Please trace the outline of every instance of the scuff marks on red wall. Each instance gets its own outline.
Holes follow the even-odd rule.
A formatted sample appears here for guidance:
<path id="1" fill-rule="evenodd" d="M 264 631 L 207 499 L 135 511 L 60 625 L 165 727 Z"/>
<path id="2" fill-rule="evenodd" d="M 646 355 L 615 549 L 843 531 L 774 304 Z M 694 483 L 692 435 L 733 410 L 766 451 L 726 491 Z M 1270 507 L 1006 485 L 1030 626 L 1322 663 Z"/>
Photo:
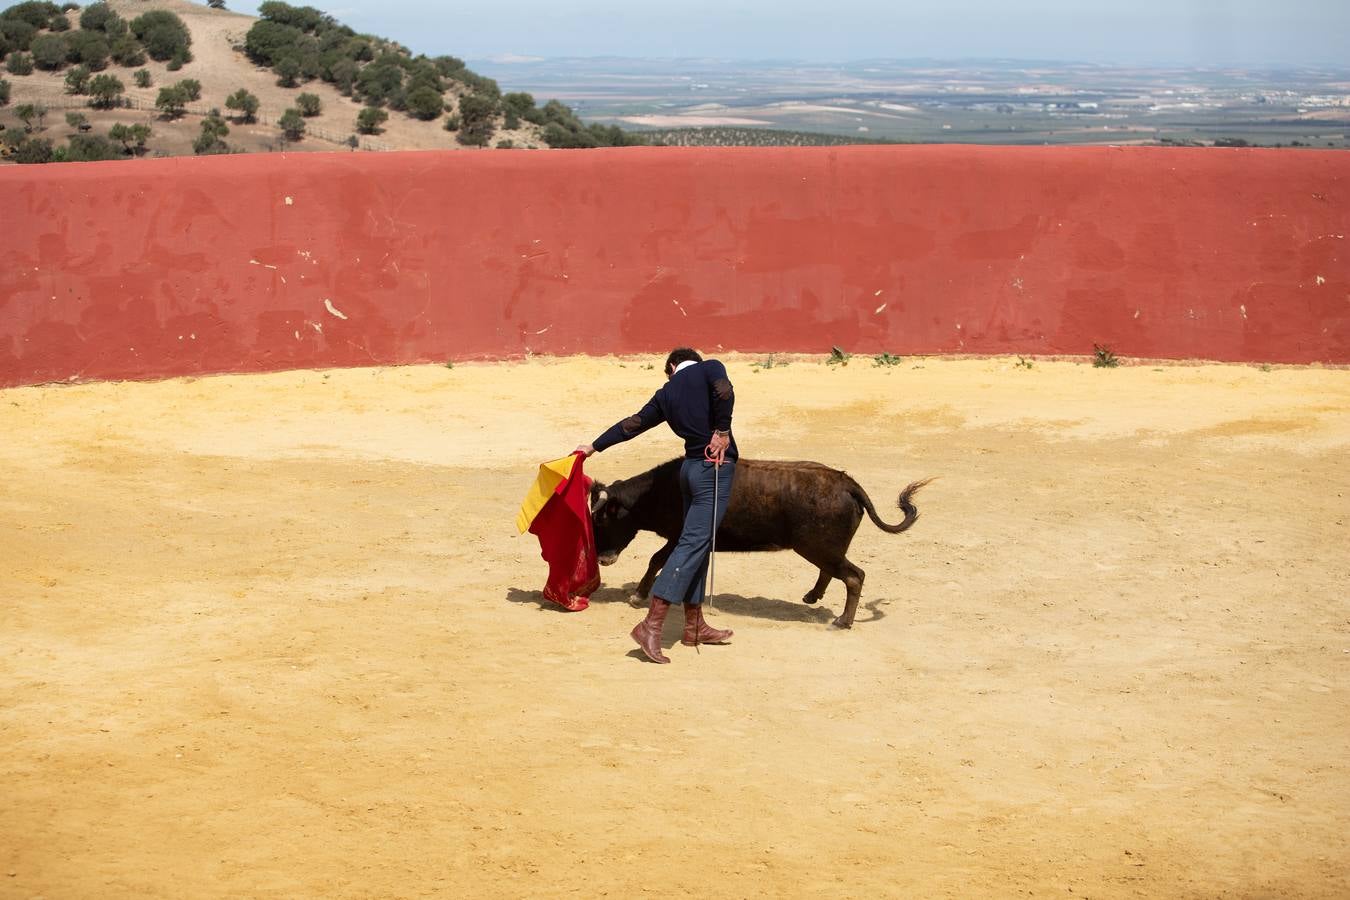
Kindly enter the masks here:
<path id="1" fill-rule="evenodd" d="M 1350 362 L 1349 155 L 1336 152 L 1133 148 L 1021 148 L 935 146 L 810 149 L 637 148 L 580 152 L 312 154 L 0 168 L 0 385 L 91 379 L 554 354 L 661 352 L 678 343 L 725 350 L 826 352 L 834 344 L 856 352 L 1088 354 L 1100 342 L 1122 355 L 1272 362 Z"/>

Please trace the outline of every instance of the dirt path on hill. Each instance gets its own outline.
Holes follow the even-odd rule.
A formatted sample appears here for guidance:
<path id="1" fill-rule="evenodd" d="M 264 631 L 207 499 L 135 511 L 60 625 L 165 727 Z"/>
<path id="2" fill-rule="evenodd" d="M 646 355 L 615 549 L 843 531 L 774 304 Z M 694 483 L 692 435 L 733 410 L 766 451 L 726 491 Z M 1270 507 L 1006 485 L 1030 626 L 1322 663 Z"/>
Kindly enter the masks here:
<path id="1" fill-rule="evenodd" d="M 890 537 L 864 522 L 851 556 L 868 574 L 856 628 L 842 633 L 826 625 L 844 601 L 837 583 L 818 608 L 798 603 L 814 572 L 790 553 L 719 557 L 715 624 L 736 629 L 733 646 L 688 650 L 669 622 L 670 667 L 640 663 L 626 633 L 639 616 L 623 599 L 659 541 L 644 536 L 611 568 L 589 611 L 568 615 L 540 603 L 545 571 L 532 536 L 514 537 L 514 512 L 539 462 L 566 452 L 638 406 L 659 380 L 646 361 L 584 360 L 316 372 L 0 391 L 0 783 L 0 897 L 587 897 L 682 891 L 705 897 L 804 896 L 1345 897 L 1350 891 L 1349 529 L 1350 371 L 1212 366 L 1095 370 L 1082 364 L 988 360 L 908 360 L 893 368 L 800 361 L 768 369 L 728 358 L 738 395 L 737 436 L 747 458 L 810 458 L 846 469 L 887 506 L 905 481 L 941 475 L 916 498 L 923 517 L 909 534 Z M 661 431 L 593 458 L 587 471 L 608 480 L 674 456 L 676 440 Z"/>

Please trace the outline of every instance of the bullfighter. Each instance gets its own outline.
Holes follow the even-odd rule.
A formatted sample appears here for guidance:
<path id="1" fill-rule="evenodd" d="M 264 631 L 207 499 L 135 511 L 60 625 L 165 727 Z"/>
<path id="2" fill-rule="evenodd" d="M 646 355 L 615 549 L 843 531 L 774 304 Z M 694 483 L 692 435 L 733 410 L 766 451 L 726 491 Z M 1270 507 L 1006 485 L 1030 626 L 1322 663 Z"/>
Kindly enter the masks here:
<path id="1" fill-rule="evenodd" d="M 679 476 L 684 508 L 683 526 L 677 545 L 654 582 L 648 615 L 630 633 L 642 652 L 652 663 L 670 663 L 661 648 L 662 627 L 670 604 L 678 603 L 684 606 L 685 626 L 681 643 L 690 646 L 728 643 L 734 632 L 712 628 L 703 618 L 704 584 L 714 532 L 727 511 L 739 451 L 731 431 L 734 392 L 723 363 L 713 359 L 705 360 L 692 348 L 677 348 L 669 354 L 664 368 L 667 381 L 637 413 L 614 424 L 591 444 L 580 445 L 576 450 L 588 456 L 630 439 L 665 421 L 686 444 Z"/>

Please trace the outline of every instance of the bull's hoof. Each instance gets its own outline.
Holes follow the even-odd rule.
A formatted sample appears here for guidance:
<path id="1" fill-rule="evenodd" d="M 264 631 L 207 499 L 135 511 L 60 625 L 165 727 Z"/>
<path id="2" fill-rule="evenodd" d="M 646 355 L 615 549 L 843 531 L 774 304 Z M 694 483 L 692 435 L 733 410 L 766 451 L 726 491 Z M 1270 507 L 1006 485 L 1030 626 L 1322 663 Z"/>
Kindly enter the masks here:
<path id="1" fill-rule="evenodd" d="M 631 607 L 638 609 L 646 608 L 647 604 L 646 600 L 640 595 L 636 593 L 628 595 L 628 602 Z"/>
<path id="2" fill-rule="evenodd" d="M 840 629 L 851 629 L 852 625 L 852 622 L 844 620 L 842 616 L 832 621 L 833 626 Z"/>
<path id="3" fill-rule="evenodd" d="M 808 592 L 807 594 L 803 596 L 802 601 L 807 604 L 812 605 L 819 601 L 820 597 Z"/>

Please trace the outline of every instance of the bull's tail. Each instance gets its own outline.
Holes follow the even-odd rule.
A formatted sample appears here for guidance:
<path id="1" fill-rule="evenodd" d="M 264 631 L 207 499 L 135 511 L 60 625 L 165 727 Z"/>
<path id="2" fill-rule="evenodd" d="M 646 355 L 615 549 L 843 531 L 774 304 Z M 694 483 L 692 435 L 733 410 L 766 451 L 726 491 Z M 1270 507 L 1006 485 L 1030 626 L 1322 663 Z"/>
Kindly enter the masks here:
<path id="1" fill-rule="evenodd" d="M 861 504 L 875 525 L 887 533 L 895 534 L 903 532 L 910 528 L 920 515 L 912 500 L 913 495 L 923 487 L 931 482 L 933 478 L 923 480 L 911 483 L 900 493 L 897 506 L 904 512 L 904 519 L 896 525 L 889 525 L 880 518 L 866 492 L 860 486 L 854 496 Z"/>

